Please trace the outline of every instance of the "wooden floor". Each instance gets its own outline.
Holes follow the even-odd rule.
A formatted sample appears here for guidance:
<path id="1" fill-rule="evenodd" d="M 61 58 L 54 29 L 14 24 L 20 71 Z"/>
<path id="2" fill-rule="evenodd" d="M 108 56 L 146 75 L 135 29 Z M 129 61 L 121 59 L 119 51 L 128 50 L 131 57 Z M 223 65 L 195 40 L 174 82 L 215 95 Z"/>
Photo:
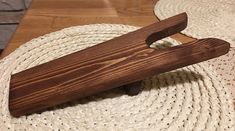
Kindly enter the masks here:
<path id="1" fill-rule="evenodd" d="M 153 11 L 155 3 L 159 0 L 91 0 L 93 1 L 87 0 L 33 0 L 31 5 L 21 22 L 11 40 L 2 54 L 1 57 L 2 58 L 6 56 L 13 51 L 22 44 L 32 39 L 42 35 L 68 27 L 72 26 L 89 24 L 100 23 L 114 23 L 127 24 L 137 26 L 145 26 L 158 21 Z M 193 39 L 180 34 L 177 34 L 172 37 L 184 43 L 187 42 L 192 41 Z"/>

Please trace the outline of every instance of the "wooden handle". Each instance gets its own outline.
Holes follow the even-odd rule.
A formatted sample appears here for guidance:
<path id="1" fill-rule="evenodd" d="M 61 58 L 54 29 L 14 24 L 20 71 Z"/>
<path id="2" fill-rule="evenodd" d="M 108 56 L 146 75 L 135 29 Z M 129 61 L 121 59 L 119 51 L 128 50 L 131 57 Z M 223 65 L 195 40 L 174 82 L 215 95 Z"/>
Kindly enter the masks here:
<path id="1" fill-rule="evenodd" d="M 144 79 L 147 77 L 164 72 L 213 58 L 227 53 L 229 49 L 229 45 L 227 42 L 217 39 L 205 39 L 196 41 L 186 44 L 156 51 L 156 50 L 148 47 L 149 42 L 157 40 L 180 31 L 186 27 L 187 21 L 186 13 L 167 19 L 162 22 L 156 23 L 138 30 L 86 49 L 72 54 L 35 67 L 16 74 L 12 75 L 10 85 L 9 108 L 10 111 L 13 116 L 18 116 L 41 111 L 49 107 L 64 103 L 76 99 L 84 97 L 103 91 L 123 85 Z"/>

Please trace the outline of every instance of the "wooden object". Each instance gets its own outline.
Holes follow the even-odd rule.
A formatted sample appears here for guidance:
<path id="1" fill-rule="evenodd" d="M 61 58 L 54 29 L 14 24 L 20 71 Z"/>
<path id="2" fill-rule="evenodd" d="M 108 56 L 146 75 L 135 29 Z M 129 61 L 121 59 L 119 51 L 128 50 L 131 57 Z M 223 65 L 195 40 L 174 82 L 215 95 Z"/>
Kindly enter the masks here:
<path id="1" fill-rule="evenodd" d="M 153 13 L 153 9 L 155 5 L 158 0 L 92 0 L 92 2 L 85 0 L 33 0 L 32 3 L 21 21 L 20 25 L 18 26 L 16 31 L 7 46 L 4 50 L 0 56 L 2 58 L 6 56 L 12 52 L 21 45 L 30 40 L 39 36 L 68 27 L 73 26 L 88 24 L 103 23 L 112 23 L 127 24 L 137 26 L 146 26 L 159 20 L 157 18 Z M 178 33 L 171 36 L 171 37 L 183 43 L 187 43 L 196 39 L 194 39 Z M 231 91 L 235 92 L 235 88 Z M 235 100 L 234 105 L 235 107 Z M 235 96 L 232 97 L 235 98 Z"/>
<path id="2" fill-rule="evenodd" d="M 161 22 L 150 25 L 141 29 L 89 48 L 35 67 L 16 74 L 12 76 L 10 85 L 9 108 L 10 111 L 13 116 L 19 116 L 40 111 L 49 107 L 64 103 L 76 99 L 84 97 L 119 86 L 138 81 L 150 76 L 175 69 L 184 66 L 210 59 L 227 53 L 229 49 L 229 44 L 224 41 L 216 39 L 204 39 L 192 42 L 187 44 L 160 50 L 151 49 L 148 45 L 155 41 L 185 29 L 187 23 L 186 14 L 181 14 L 168 19 Z"/>

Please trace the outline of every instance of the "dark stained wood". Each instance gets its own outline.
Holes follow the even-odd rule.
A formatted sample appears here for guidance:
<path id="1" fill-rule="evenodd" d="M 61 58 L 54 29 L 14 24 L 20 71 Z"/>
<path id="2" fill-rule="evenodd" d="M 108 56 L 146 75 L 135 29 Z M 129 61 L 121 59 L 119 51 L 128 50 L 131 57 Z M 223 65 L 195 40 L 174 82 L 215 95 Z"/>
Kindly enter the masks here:
<path id="1" fill-rule="evenodd" d="M 9 109 L 13 116 L 18 116 L 32 113 L 40 111 L 49 107 L 64 103 L 76 99 L 84 97 L 113 88 L 145 79 L 147 77 L 199 62 L 222 55 L 228 52 L 229 48 L 229 44 L 227 42 L 217 39 L 205 39 L 199 40 L 186 44 L 156 51 L 155 49 L 149 47 L 148 45 L 152 42 L 180 31 L 186 27 L 187 21 L 186 14 L 182 14 L 168 19 L 163 22 L 155 23 L 141 29 L 89 48 L 52 61 L 35 67 L 16 74 L 12 76 L 10 84 Z"/>

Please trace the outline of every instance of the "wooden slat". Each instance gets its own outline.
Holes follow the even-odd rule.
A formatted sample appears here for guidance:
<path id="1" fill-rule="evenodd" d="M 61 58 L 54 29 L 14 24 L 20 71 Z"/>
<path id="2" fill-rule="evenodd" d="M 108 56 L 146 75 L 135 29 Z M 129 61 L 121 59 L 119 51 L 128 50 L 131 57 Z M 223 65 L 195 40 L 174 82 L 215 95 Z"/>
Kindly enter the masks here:
<path id="1" fill-rule="evenodd" d="M 14 25 L 0 25 L 0 49 L 4 49 L 5 46 L 11 37 L 15 30 L 17 26 L 17 24 L 12 24 Z"/>
<path id="2" fill-rule="evenodd" d="M 21 19 L 24 14 L 24 11 L 20 11 L 16 12 L 0 12 L 0 24 L 19 24 L 19 23 Z"/>
<path id="3" fill-rule="evenodd" d="M 24 1 L 22 0 L 0 0 L 0 11 L 11 11 L 20 10 L 24 10 L 25 8 Z"/>

